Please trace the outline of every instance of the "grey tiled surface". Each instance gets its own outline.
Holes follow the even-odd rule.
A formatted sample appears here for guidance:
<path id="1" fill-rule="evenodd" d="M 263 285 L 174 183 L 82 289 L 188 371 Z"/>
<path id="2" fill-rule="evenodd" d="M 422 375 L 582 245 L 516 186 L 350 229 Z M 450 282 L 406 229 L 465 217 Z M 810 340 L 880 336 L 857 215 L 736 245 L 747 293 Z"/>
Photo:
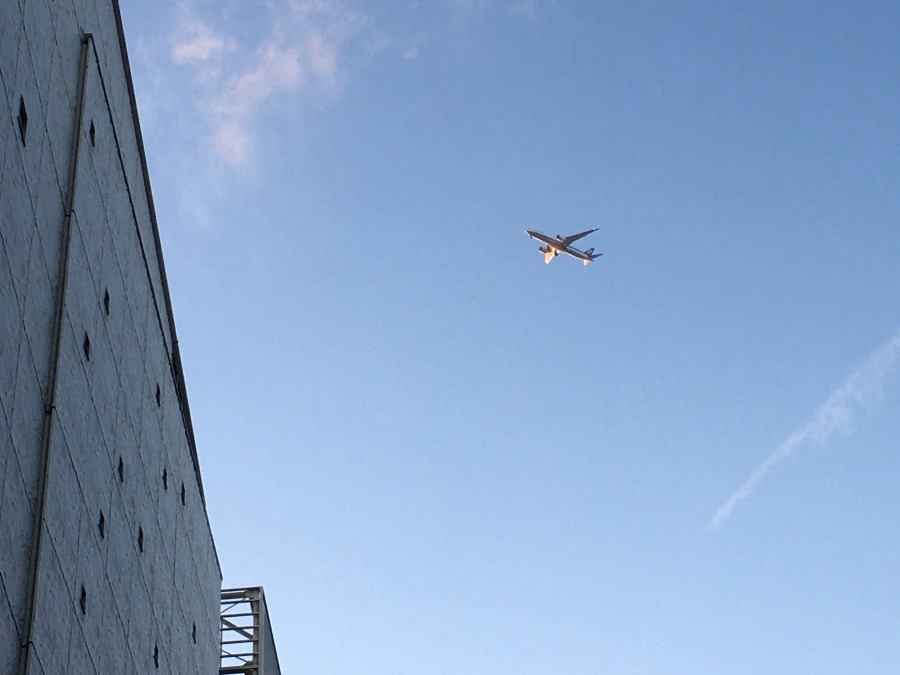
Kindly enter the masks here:
<path id="1" fill-rule="evenodd" d="M 60 339 L 60 367 L 51 438 L 43 546 L 37 582 L 33 673 L 155 673 L 154 650 L 162 672 L 217 672 L 220 573 L 172 370 L 172 345 L 151 216 L 112 4 L 106 0 L 57 0 L 53 3 L 11 0 L 0 8 L 0 295 L 0 627 L 0 672 L 10 672 L 17 657 L 25 618 L 28 570 L 39 481 L 44 407 L 50 399 L 54 314 L 63 241 L 64 206 L 68 191 L 81 33 L 93 34 L 98 56 L 89 58 L 81 154 L 78 162 L 68 279 Z M 20 99 L 26 102 L 28 121 L 25 144 L 21 142 L 18 118 Z M 188 492 L 183 506 L 179 495 L 182 483 Z M 85 336 L 90 341 L 90 360 L 84 353 Z M 192 641 L 191 625 L 197 624 L 197 645 Z M 85 611 L 81 609 L 81 587 L 85 587 Z M 94 145 L 87 130 L 94 123 Z"/>

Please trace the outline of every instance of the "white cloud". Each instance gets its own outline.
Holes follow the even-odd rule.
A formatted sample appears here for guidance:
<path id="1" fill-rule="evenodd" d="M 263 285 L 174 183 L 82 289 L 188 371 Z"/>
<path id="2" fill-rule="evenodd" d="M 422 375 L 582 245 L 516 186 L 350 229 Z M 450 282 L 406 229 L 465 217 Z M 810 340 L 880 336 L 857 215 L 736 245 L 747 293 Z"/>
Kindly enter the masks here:
<path id="1" fill-rule="evenodd" d="M 428 39 L 428 35 L 424 32 L 420 32 L 408 40 L 402 50 L 402 57 L 407 60 L 415 60 L 419 58 L 421 49 Z"/>
<path id="2" fill-rule="evenodd" d="M 529 19 L 534 19 L 538 16 L 537 0 L 518 0 L 510 4 L 509 11 L 511 14 Z"/>
<path id="3" fill-rule="evenodd" d="M 190 81 L 184 92 L 191 98 L 206 132 L 200 135 L 227 165 L 248 167 L 255 163 L 259 138 L 271 113 L 304 99 L 320 106 L 334 102 L 350 74 L 374 55 L 393 47 L 405 60 L 417 59 L 431 32 L 411 28 L 404 37 L 390 36 L 379 30 L 370 18 L 350 7 L 349 0 L 268 0 L 258 3 L 212 3 L 201 0 L 182 0 L 177 22 L 169 38 L 169 58 Z M 538 0 L 448 0 L 460 15 L 477 17 L 500 7 L 512 14 L 532 18 L 537 14 Z"/>
<path id="4" fill-rule="evenodd" d="M 492 4 L 492 0 L 453 0 L 456 7 L 465 11 L 475 11 L 480 12 L 489 8 Z"/>
<path id="5" fill-rule="evenodd" d="M 196 103 L 210 126 L 209 139 L 214 150 L 227 162 L 234 165 L 246 165 L 252 162 L 256 149 L 256 139 L 264 109 L 280 96 L 291 96 L 306 91 L 333 94 L 343 86 L 348 51 L 352 43 L 370 24 L 367 18 L 349 9 L 339 0 L 285 0 L 268 4 L 262 35 L 255 44 L 241 44 L 228 34 L 228 28 L 214 29 L 185 6 L 173 36 L 170 56 L 173 62 L 191 68 L 198 94 Z"/>
<path id="6" fill-rule="evenodd" d="M 452 6 L 458 17 L 481 17 L 496 10 L 505 11 L 509 14 L 529 19 L 536 19 L 539 13 L 537 0 L 510 0 L 498 3 L 494 0 L 452 0 Z"/>
<path id="7" fill-rule="evenodd" d="M 824 403 L 806 424 L 788 437 L 757 467 L 749 477 L 716 512 L 709 524 L 709 529 L 716 529 L 728 518 L 737 505 L 748 498 L 773 468 L 793 455 L 800 448 L 806 446 L 818 447 L 824 445 L 837 435 L 850 432 L 856 413 L 872 406 L 882 397 L 885 378 L 890 374 L 900 357 L 900 330 L 892 338 L 875 352 L 839 387 L 830 394 Z"/>
<path id="8" fill-rule="evenodd" d="M 194 64 L 218 62 L 225 56 L 236 50 L 236 44 L 231 38 L 215 31 L 195 16 L 186 6 L 182 6 L 178 23 L 172 41 L 171 57 L 176 64 Z"/>

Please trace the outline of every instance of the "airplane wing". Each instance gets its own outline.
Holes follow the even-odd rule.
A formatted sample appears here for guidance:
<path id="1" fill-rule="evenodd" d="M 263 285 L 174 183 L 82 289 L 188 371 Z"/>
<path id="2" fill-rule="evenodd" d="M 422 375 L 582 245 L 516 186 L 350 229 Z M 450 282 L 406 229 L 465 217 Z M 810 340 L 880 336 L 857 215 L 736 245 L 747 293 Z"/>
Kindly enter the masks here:
<path id="1" fill-rule="evenodd" d="M 564 237 L 563 242 L 565 245 L 569 245 L 574 242 L 598 230 L 600 228 L 594 228 L 589 230 L 576 234 Z"/>

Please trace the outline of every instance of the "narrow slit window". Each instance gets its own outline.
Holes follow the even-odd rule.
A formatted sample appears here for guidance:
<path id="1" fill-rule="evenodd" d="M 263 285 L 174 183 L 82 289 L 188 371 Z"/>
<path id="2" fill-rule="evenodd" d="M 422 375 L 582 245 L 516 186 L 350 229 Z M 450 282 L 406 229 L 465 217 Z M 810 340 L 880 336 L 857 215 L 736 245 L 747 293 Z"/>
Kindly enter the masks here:
<path id="1" fill-rule="evenodd" d="M 91 356 L 91 344 L 90 339 L 87 333 L 85 333 L 83 343 L 83 350 L 86 360 L 90 362 Z"/>
<path id="2" fill-rule="evenodd" d="M 159 669 L 159 650 L 158 645 L 155 644 L 154 647 L 153 657 L 154 663 L 156 669 Z"/>
<path id="3" fill-rule="evenodd" d="M 164 468 L 162 475 L 162 483 L 163 481 L 164 489 L 167 490 L 168 488 L 168 478 L 167 469 Z"/>
<path id="4" fill-rule="evenodd" d="M 157 407 L 161 407 L 161 391 L 160 386 L 157 382 L 155 395 Z"/>
<path id="5" fill-rule="evenodd" d="M 23 95 L 20 97 L 20 101 L 18 117 L 18 123 L 22 145 L 26 145 L 26 142 L 28 119 L 27 111 Z"/>
<path id="6" fill-rule="evenodd" d="M 81 584 L 79 604 L 82 615 L 86 615 L 87 601 L 87 595 L 85 585 Z"/>
<path id="7" fill-rule="evenodd" d="M 91 120 L 89 131 L 89 135 L 91 146 L 94 147 L 96 142 L 95 139 L 96 133 L 95 126 L 93 120 Z"/>
<path id="8" fill-rule="evenodd" d="M 120 483 L 124 483 L 124 464 L 123 459 L 119 456 L 118 467 L 118 475 Z"/>
<path id="9" fill-rule="evenodd" d="M 184 483 L 182 483 L 181 488 L 181 500 L 183 507 L 186 503 L 186 491 Z"/>
<path id="10" fill-rule="evenodd" d="M 142 527 L 139 527 L 138 536 L 138 542 L 139 550 L 142 554 L 144 551 L 144 532 Z"/>
<path id="11" fill-rule="evenodd" d="M 110 314 L 110 296 L 108 290 L 109 289 L 105 289 L 104 293 L 103 304 L 105 313 L 108 317 Z"/>
<path id="12" fill-rule="evenodd" d="M 196 623 L 192 623 L 192 639 L 194 644 L 198 643 L 197 642 L 197 632 Z"/>
<path id="13" fill-rule="evenodd" d="M 98 528 L 101 539 L 105 539 L 105 516 L 101 510 L 98 524 Z"/>

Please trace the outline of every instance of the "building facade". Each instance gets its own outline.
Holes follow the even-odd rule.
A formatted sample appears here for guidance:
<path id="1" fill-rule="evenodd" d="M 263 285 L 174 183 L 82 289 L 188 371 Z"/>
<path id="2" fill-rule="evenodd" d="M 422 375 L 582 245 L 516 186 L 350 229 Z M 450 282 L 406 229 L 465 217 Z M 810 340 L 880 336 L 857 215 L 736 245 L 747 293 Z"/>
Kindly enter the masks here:
<path id="1" fill-rule="evenodd" d="M 0 673 L 216 673 L 220 665 L 220 568 L 208 520 L 119 10 L 115 0 L 1 0 L 0 5 L 0 329 Z"/>

